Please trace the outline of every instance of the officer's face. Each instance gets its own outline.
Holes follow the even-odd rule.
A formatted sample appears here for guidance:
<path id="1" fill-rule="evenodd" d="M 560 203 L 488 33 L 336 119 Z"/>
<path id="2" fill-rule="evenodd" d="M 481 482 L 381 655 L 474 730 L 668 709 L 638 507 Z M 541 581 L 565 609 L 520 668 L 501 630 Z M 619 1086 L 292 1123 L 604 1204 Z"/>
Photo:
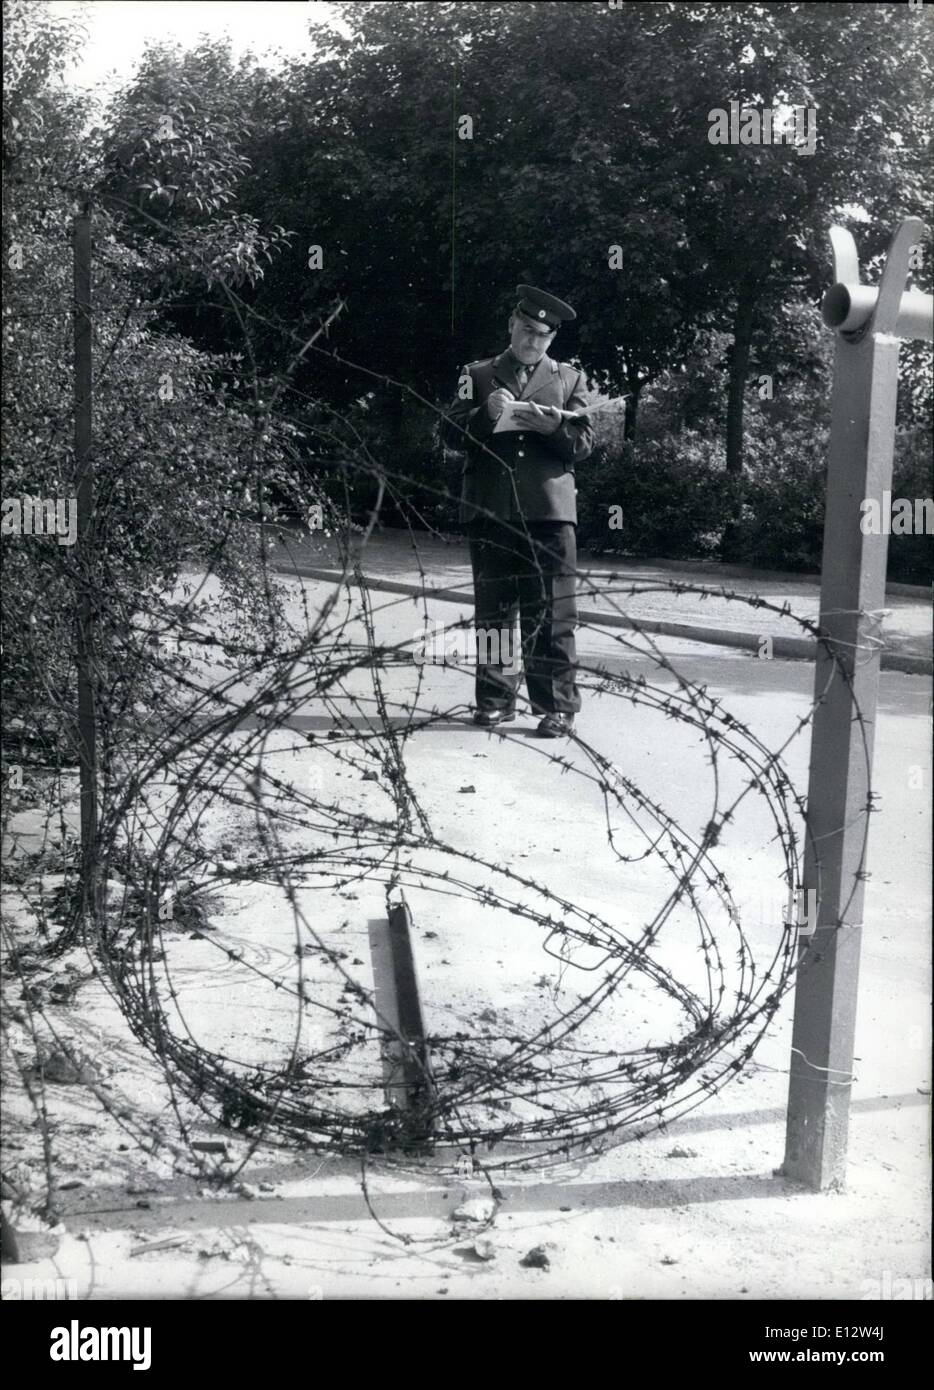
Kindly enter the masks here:
<path id="1" fill-rule="evenodd" d="M 510 316 L 509 327 L 511 336 L 510 345 L 512 352 L 519 361 L 530 365 L 538 362 L 543 356 L 553 340 L 556 330 L 545 329 L 530 318 L 523 314 Z"/>

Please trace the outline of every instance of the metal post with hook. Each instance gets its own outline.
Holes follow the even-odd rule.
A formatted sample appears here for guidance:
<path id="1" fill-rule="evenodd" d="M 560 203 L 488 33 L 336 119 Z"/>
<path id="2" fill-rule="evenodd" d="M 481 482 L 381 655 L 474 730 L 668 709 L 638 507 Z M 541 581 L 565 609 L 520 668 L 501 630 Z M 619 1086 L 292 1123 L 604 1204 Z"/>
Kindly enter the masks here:
<path id="1" fill-rule="evenodd" d="M 820 628 L 827 642 L 819 645 L 815 677 L 815 713 L 811 743 L 803 888 L 816 892 L 816 928 L 799 946 L 783 1174 L 816 1190 L 840 1189 L 845 1175 L 871 789 L 870 785 L 881 653 L 874 617 L 884 605 L 888 536 L 862 533 L 862 503 L 891 489 L 900 339 L 932 340 L 932 296 L 904 289 L 912 250 L 921 243 L 926 226 L 912 217 L 902 222 L 891 241 L 878 290 L 860 284 L 857 248 L 850 232 L 840 226 L 830 229 L 836 283 L 826 293 L 822 306 L 824 322 L 836 332 L 821 583 Z"/>

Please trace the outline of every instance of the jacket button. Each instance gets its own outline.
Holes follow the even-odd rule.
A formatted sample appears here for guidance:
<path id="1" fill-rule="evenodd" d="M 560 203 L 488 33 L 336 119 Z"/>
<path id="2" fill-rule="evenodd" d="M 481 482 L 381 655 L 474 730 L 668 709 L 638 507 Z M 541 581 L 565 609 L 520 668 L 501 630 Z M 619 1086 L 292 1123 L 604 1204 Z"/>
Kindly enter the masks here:
<path id="1" fill-rule="evenodd" d="M 524 434 L 520 433 L 518 437 L 519 442 L 524 440 Z"/>
<path id="2" fill-rule="evenodd" d="M 525 456 L 523 450 L 518 450 L 517 456 L 521 458 Z"/>

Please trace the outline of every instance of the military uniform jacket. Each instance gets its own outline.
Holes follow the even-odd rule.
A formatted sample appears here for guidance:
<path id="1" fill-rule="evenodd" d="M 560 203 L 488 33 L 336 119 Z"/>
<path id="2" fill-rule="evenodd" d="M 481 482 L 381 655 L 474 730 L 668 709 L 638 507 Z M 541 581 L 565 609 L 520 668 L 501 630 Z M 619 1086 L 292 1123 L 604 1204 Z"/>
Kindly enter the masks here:
<path id="1" fill-rule="evenodd" d="M 527 521 L 577 522 L 575 465 L 589 456 L 593 447 L 593 428 L 589 417 L 565 421 L 549 436 L 534 431 L 493 433 L 495 424 L 486 410 L 487 399 L 498 387 L 506 387 L 518 398 L 570 411 L 588 405 L 584 375 L 575 368 L 543 355 L 520 392 L 510 353 L 505 352 L 496 357 L 471 363 L 465 369 L 472 381 L 472 398 L 456 400 L 448 410 L 442 433 L 444 444 L 467 452 L 462 481 L 460 519 L 463 523 L 488 514 L 509 522 L 522 516 Z"/>

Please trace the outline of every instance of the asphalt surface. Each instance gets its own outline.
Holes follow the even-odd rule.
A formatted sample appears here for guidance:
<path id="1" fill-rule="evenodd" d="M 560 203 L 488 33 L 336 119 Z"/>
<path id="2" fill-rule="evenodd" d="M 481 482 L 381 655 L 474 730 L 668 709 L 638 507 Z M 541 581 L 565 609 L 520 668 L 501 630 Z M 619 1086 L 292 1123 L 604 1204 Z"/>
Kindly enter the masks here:
<path id="1" fill-rule="evenodd" d="M 687 562 L 637 562 L 621 558 L 616 562 L 580 553 L 579 605 L 582 628 L 637 630 L 775 656 L 813 660 L 820 605 L 819 581 L 814 578 Z M 380 592 L 416 595 L 427 592 L 451 602 L 472 603 L 472 578 L 464 539 L 383 530 L 369 537 L 358 564 L 369 588 Z M 923 675 L 932 673 L 932 605 L 926 590 L 896 584 L 887 591 L 884 610 L 867 618 L 864 628 L 866 645 L 880 646 L 882 668 Z M 274 563 L 280 574 L 332 580 L 340 575 L 343 560 L 335 539 L 322 535 L 278 532 Z"/>

